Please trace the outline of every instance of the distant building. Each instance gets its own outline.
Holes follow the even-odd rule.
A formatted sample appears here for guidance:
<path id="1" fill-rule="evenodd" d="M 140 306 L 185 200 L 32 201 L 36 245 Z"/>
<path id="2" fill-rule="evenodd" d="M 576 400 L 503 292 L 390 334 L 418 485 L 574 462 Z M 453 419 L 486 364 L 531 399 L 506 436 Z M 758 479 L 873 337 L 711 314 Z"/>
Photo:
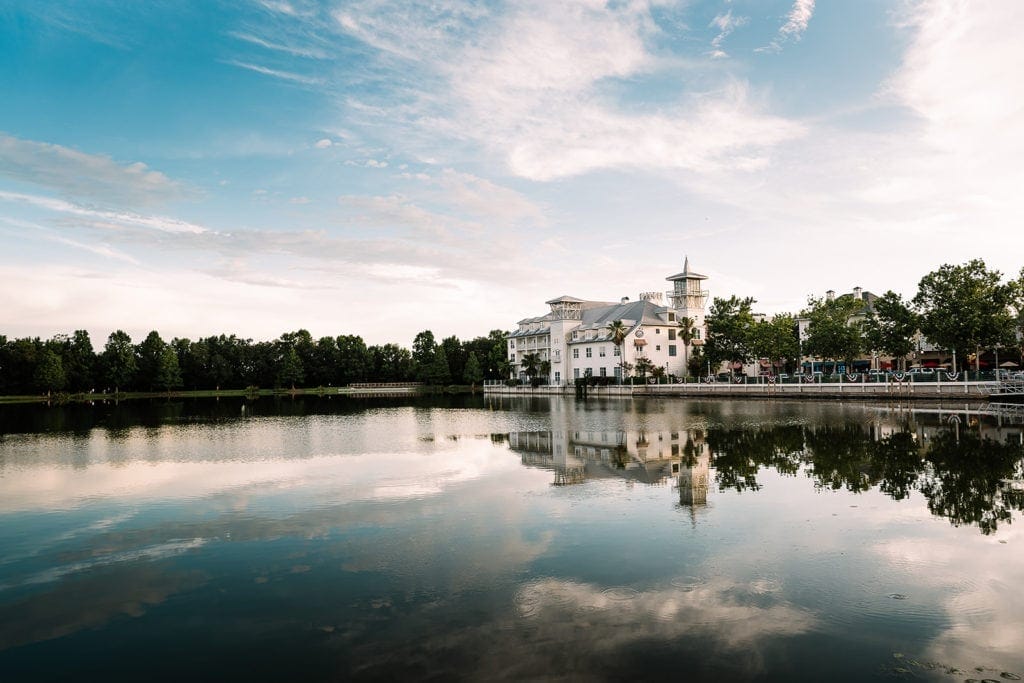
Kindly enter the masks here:
<path id="1" fill-rule="evenodd" d="M 635 366 L 638 360 L 645 358 L 654 366 L 664 368 L 667 374 L 683 376 L 685 362 L 694 347 L 702 345 L 706 336 L 705 313 L 708 291 L 704 286 L 707 276 L 691 271 L 686 257 L 682 272 L 667 277 L 674 288 L 664 293 L 658 291 L 642 292 L 635 302 L 624 296 L 618 303 L 587 300 L 565 295 L 546 301 L 551 310 L 543 315 L 520 320 L 515 331 L 507 336 L 507 353 L 514 376 L 525 380 L 527 375 L 524 357 L 535 353 L 538 365 L 549 371 L 537 373 L 541 379 L 558 386 L 589 375 L 597 377 L 620 377 L 623 357 L 628 366 Z M 614 345 L 609 325 L 618 319 L 629 330 L 621 347 Z M 679 322 L 685 317 L 693 321 L 693 335 L 689 349 L 685 348 L 680 336 Z"/>

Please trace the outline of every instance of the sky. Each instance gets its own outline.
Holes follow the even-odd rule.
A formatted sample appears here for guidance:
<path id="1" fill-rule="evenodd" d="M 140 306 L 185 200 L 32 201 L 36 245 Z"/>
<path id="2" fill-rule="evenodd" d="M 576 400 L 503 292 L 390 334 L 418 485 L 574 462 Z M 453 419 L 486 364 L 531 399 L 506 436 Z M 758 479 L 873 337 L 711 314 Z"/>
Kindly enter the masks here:
<path id="1" fill-rule="evenodd" d="M 96 343 L 122 328 L 138 340 L 153 328 L 169 339 L 227 333 L 263 341 L 303 327 L 315 335 L 361 334 L 368 343 L 409 345 L 420 330 L 467 339 L 547 311 L 546 300 L 562 295 L 607 301 L 665 289 L 687 255 L 713 296 L 754 296 L 759 313 L 796 312 L 827 290 L 895 291 L 912 298 L 922 276 L 942 265 L 980 258 L 1009 278 L 1024 267 L 1024 2 L 944 0 L 825 2 L 810 0 L 577 0 L 505 2 L 366 0 L 101 1 L 60 2 L 0 1 L 0 335 L 45 337 L 87 328 Z"/>

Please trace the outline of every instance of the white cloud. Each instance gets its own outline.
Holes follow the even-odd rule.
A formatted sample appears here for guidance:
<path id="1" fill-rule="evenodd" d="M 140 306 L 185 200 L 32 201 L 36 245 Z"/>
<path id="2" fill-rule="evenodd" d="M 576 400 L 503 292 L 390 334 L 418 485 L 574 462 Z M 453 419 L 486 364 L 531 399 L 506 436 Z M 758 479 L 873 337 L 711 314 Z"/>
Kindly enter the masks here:
<path id="1" fill-rule="evenodd" d="M 409 128 L 429 131 L 429 138 L 468 141 L 490 150 L 514 175 L 543 182 L 607 168 L 662 169 L 701 171 L 710 168 L 756 168 L 767 164 L 771 147 L 802 134 L 802 125 L 763 113 L 757 97 L 745 82 L 728 82 L 716 90 L 691 94 L 658 108 L 634 109 L 614 93 L 616 87 L 639 77 L 681 67 L 656 57 L 647 46 L 660 32 L 646 2 L 616 5 L 580 0 L 572 2 L 522 4 L 508 15 L 474 23 L 480 16 L 460 3 L 449 3 L 441 19 L 421 8 L 404 12 L 387 3 L 357 3 L 336 16 L 341 29 L 393 57 L 403 58 L 428 71 L 429 86 L 410 82 L 407 107 L 382 107 L 350 102 L 350 111 L 360 111 L 369 119 L 384 115 L 406 117 Z M 728 19 L 734 27 L 742 20 Z"/>
<path id="2" fill-rule="evenodd" d="M 93 209 L 62 200 L 53 198 L 0 191 L 0 201 L 22 203 L 53 212 L 99 221 L 112 225 L 130 226 L 171 233 L 186 233 L 197 234 L 208 232 L 205 227 L 170 217 L 137 214 L 132 212 L 118 212 Z"/>
<path id="3" fill-rule="evenodd" d="M 333 144 L 330 139 L 325 138 L 319 140 L 315 143 L 315 147 L 319 149 L 323 149 L 330 148 Z"/>
<path id="4" fill-rule="evenodd" d="M 322 78 L 309 76 L 281 70 L 273 69 L 259 65 L 235 60 L 230 60 L 225 62 L 230 65 L 287 81 L 298 83 L 305 85 L 320 85 L 324 82 Z"/>
<path id="5" fill-rule="evenodd" d="M 27 140 L 0 134 L 0 175 L 19 181 L 31 183 L 74 197 L 91 201 L 133 204 L 147 204 L 179 199 L 190 194 L 182 184 L 139 162 L 125 164 L 117 162 L 107 156 L 90 154 L 59 145 Z"/>
<path id="6" fill-rule="evenodd" d="M 725 13 L 717 15 L 712 21 L 710 25 L 712 27 L 718 28 L 719 32 L 711 43 L 713 50 L 709 53 L 712 58 L 723 58 L 728 56 L 726 52 L 722 49 L 722 44 L 727 37 L 738 28 L 746 25 L 750 20 L 746 17 L 733 17 L 731 9 Z"/>
<path id="7" fill-rule="evenodd" d="M 781 36 L 797 39 L 805 32 L 814 12 L 815 6 L 815 0 L 795 0 L 793 6 L 788 14 L 786 23 L 781 27 L 779 32 Z"/>

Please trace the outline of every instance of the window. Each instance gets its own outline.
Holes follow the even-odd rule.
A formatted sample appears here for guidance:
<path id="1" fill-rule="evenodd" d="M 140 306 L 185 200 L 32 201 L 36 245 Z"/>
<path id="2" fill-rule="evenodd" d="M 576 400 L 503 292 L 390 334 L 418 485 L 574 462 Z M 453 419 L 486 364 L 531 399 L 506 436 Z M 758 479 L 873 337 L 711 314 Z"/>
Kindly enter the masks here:
<path id="1" fill-rule="evenodd" d="M 578 330 L 573 330 L 572 334 L 572 338 L 573 340 L 577 340 L 578 338 Z"/>
<path id="2" fill-rule="evenodd" d="M 515 348 L 515 340 L 510 340 L 510 348 Z"/>
<path id="3" fill-rule="evenodd" d="M 513 352 L 510 356 L 510 361 L 513 363 L 515 363 L 516 358 L 516 354 L 514 353 Z"/>
<path id="4" fill-rule="evenodd" d="M 585 355 L 588 359 L 592 357 L 592 347 L 586 347 L 585 351 Z"/>
<path id="5" fill-rule="evenodd" d="M 675 322 L 676 320 L 675 315 L 673 312 L 669 312 L 668 315 L 668 321 L 671 322 Z"/>
<path id="6" fill-rule="evenodd" d="M 601 367 L 600 369 L 600 373 L 599 373 L 601 377 L 605 377 L 607 376 L 607 372 L 605 367 Z"/>
<path id="7" fill-rule="evenodd" d="M 660 328 L 656 328 L 655 330 L 656 334 L 660 334 Z"/>
<path id="8" fill-rule="evenodd" d="M 573 358 L 578 359 L 579 357 L 579 350 L 578 348 L 574 348 L 572 349 L 573 353 Z"/>
<path id="9" fill-rule="evenodd" d="M 606 357 L 606 350 L 604 346 L 600 346 L 602 347 L 599 347 L 599 357 Z"/>
<path id="10" fill-rule="evenodd" d="M 554 380 L 555 384 L 560 384 L 561 381 L 560 372 L 556 371 L 554 374 Z"/>
<path id="11" fill-rule="evenodd" d="M 574 377 L 575 379 L 579 379 L 580 377 L 580 369 L 578 368 L 574 368 Z"/>
<path id="12" fill-rule="evenodd" d="M 613 356 L 617 357 L 621 355 L 619 346 L 615 346 L 613 349 Z"/>
<path id="13" fill-rule="evenodd" d="M 693 339 L 701 339 L 701 332 L 699 328 L 695 328 L 692 330 L 693 334 Z"/>
<path id="14" fill-rule="evenodd" d="M 672 344 L 668 345 L 668 354 L 671 358 L 677 355 L 677 347 L 675 344 Z"/>
<path id="15" fill-rule="evenodd" d="M 675 340 L 676 338 L 676 330 L 674 329 L 669 329 L 668 332 L 668 339 L 671 340 Z"/>
<path id="16" fill-rule="evenodd" d="M 656 351 L 660 351 L 661 350 L 661 346 L 660 345 L 656 345 L 655 348 Z"/>

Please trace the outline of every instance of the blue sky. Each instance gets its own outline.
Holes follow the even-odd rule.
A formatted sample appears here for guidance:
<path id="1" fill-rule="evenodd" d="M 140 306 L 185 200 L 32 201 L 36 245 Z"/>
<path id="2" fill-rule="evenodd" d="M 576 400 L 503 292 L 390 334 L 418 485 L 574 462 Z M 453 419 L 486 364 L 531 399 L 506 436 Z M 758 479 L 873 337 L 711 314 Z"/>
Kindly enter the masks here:
<path id="1" fill-rule="evenodd" d="M 232 2 L 8 2 L 0 15 L 0 334 L 47 336 L 86 327 L 99 342 L 114 328 L 189 337 L 225 332 L 264 340 L 304 326 L 315 335 L 357 333 L 374 343 L 407 343 L 421 329 L 468 338 L 545 311 L 544 300 L 561 294 L 611 300 L 665 287 L 687 253 L 715 295 L 754 296 L 763 312 L 795 311 L 826 289 L 913 292 L 920 277 L 940 264 L 978 257 L 1010 276 L 1023 266 L 1024 108 L 1024 5 L 1017 2 L 884 2 L 600 0 L 500 3 L 462 2 L 237 0 Z"/>

